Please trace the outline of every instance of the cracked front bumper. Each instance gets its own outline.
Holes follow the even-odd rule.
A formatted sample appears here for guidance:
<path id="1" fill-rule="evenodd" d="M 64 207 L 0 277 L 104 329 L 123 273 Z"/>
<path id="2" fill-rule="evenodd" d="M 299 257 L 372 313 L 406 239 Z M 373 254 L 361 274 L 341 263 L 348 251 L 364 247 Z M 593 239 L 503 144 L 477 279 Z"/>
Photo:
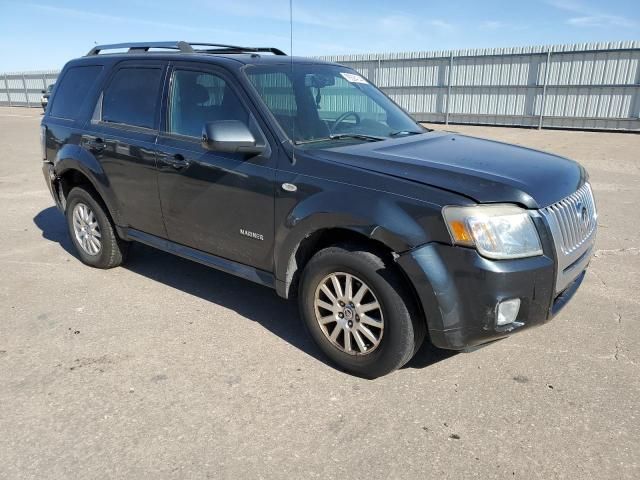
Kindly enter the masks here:
<path id="1" fill-rule="evenodd" d="M 584 278 L 584 269 L 565 290 L 558 295 L 554 294 L 555 272 L 554 259 L 545 255 L 529 258 L 509 260 L 490 260 L 481 256 L 473 249 L 432 243 L 418 248 L 400 256 L 397 261 L 415 287 L 427 321 L 431 341 L 435 346 L 446 349 L 463 350 L 506 337 L 516 331 L 545 323 L 558 313 L 573 295 Z M 521 304 L 515 323 L 500 327 L 496 325 L 496 306 L 498 301 L 519 297 Z"/>

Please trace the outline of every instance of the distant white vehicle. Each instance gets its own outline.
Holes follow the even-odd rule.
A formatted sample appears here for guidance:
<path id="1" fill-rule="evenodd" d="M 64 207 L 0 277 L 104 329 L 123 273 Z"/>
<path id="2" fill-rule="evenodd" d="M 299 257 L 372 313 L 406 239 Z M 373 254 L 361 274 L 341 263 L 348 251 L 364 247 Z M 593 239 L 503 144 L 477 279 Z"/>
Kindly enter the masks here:
<path id="1" fill-rule="evenodd" d="M 47 111 L 46 110 L 48 103 L 48 101 L 52 91 L 55 84 L 51 84 L 45 89 L 47 90 L 42 90 L 41 103 L 43 110 Z"/>

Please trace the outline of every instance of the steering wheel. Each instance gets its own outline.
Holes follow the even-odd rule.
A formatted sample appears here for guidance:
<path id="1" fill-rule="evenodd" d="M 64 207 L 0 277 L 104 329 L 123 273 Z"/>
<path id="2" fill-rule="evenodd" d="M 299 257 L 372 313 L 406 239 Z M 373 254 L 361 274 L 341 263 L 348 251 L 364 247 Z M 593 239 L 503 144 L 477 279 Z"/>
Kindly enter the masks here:
<path id="1" fill-rule="evenodd" d="M 356 121 L 356 125 L 359 125 L 361 121 L 359 114 L 353 111 L 349 111 L 340 115 L 335 121 L 330 131 L 331 134 L 334 134 L 336 129 L 340 123 L 341 123 L 346 119 L 351 116 L 353 116 L 354 117 Z"/>

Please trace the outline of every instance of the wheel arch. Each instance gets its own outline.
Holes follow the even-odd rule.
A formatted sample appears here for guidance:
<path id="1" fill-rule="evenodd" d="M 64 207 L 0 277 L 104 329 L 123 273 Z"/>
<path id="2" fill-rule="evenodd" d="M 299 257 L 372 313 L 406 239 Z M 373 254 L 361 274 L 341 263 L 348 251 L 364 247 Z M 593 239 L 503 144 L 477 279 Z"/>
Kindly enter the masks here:
<path id="1" fill-rule="evenodd" d="M 423 319 L 424 315 L 419 297 L 414 285 L 401 267 L 395 263 L 400 254 L 376 235 L 367 234 L 366 230 L 347 226 L 331 226 L 317 229 L 307 234 L 296 244 L 295 248 L 288 257 L 286 269 L 282 280 L 276 279 L 276 288 L 278 295 L 284 298 L 289 298 L 297 296 L 301 274 L 307 264 L 315 253 L 330 246 L 341 245 L 358 245 L 380 257 L 387 264 L 396 268 L 403 279 L 408 289 L 408 293 Z"/>
<path id="2" fill-rule="evenodd" d="M 120 216 L 116 207 L 117 203 L 113 194 L 110 189 L 109 181 L 100 163 L 90 154 L 86 150 L 74 145 L 67 145 L 60 150 L 54 162 L 54 170 L 56 177 L 56 188 L 63 210 L 66 204 L 66 197 L 73 187 L 83 185 L 92 189 L 104 205 L 108 214 L 116 225 L 120 224 L 119 220 Z"/>
<path id="3" fill-rule="evenodd" d="M 296 243 L 288 256 L 283 271 L 283 282 L 278 282 L 277 293 L 285 298 L 296 295 L 299 278 L 300 274 L 313 255 L 320 250 L 329 246 L 348 243 L 367 245 L 380 254 L 388 258 L 393 258 L 394 252 L 388 246 L 378 240 L 372 238 L 360 229 L 343 226 L 319 228 L 307 233 Z"/>

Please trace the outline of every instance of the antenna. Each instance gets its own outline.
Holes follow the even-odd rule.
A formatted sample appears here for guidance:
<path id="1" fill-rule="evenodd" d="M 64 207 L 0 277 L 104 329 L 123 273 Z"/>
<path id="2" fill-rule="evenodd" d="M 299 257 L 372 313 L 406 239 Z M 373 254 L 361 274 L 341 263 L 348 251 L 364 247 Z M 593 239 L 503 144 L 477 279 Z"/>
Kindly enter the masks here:
<path id="1" fill-rule="evenodd" d="M 290 79 L 294 97 L 295 99 L 295 90 L 294 83 L 293 66 L 294 62 L 293 61 L 293 0 L 289 0 L 290 18 L 290 59 L 291 79 Z M 292 126 L 292 163 L 294 166 L 296 162 L 295 155 L 295 126 L 296 120 L 294 115 Z"/>

